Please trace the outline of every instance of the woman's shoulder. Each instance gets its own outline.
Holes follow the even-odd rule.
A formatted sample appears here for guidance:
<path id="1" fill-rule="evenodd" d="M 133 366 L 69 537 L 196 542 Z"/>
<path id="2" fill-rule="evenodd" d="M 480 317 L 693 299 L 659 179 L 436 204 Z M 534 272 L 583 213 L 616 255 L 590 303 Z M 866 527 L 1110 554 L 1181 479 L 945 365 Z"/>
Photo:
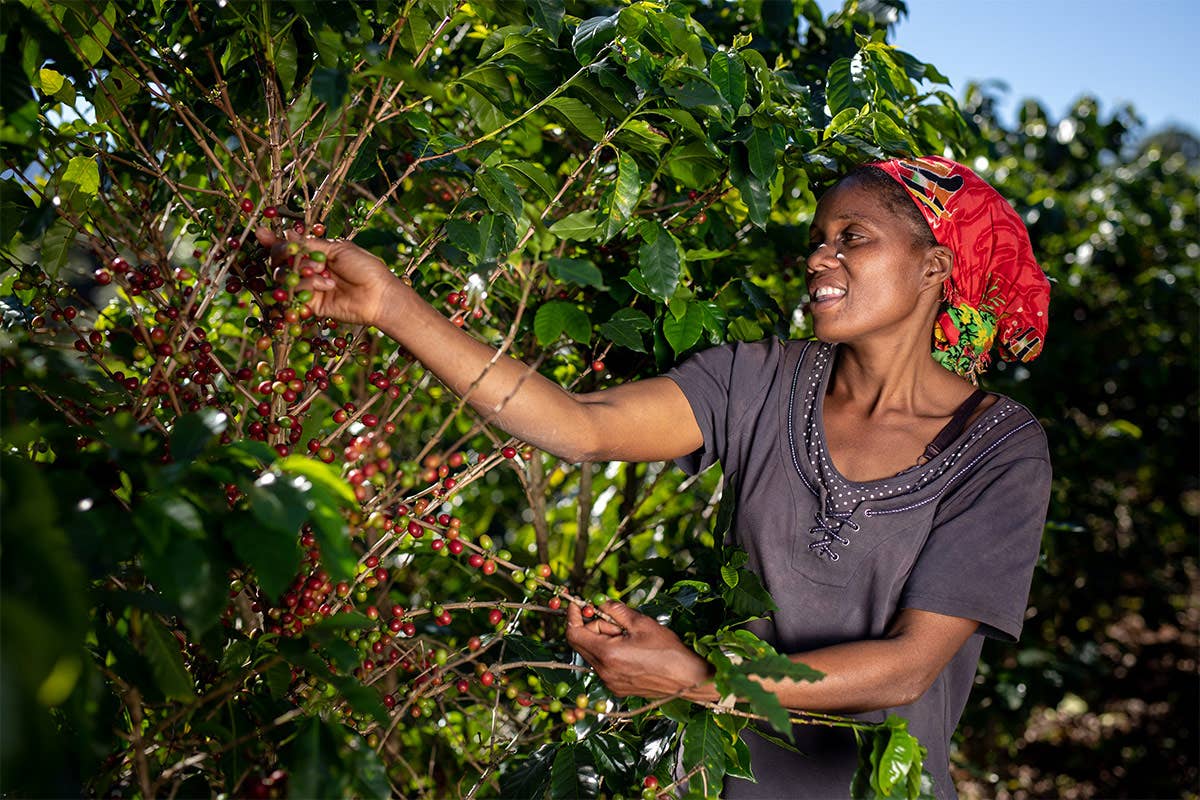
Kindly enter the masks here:
<path id="1" fill-rule="evenodd" d="M 997 399 L 983 416 L 994 414 L 997 418 L 992 435 L 988 437 L 991 449 L 1006 459 L 1037 458 L 1049 461 L 1049 450 L 1047 434 L 1039 418 L 1026 406 L 1009 396 L 998 392 L 988 392 Z"/>

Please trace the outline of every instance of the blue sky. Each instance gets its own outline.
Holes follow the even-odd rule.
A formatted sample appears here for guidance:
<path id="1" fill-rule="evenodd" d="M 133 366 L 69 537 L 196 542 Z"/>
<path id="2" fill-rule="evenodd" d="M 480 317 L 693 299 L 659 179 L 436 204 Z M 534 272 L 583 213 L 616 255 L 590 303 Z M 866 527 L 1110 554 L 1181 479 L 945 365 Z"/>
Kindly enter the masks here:
<path id="1" fill-rule="evenodd" d="M 1174 122 L 1200 134 L 1200 49 L 1195 42 L 1200 23 L 1200 3 L 1195 0 L 934 0 L 908 0 L 909 15 L 897 25 L 891 43 L 938 67 L 951 80 L 956 96 L 972 80 L 999 79 L 1010 86 L 1002 108 L 1010 121 L 1019 99 L 1038 97 L 1053 118 L 1058 118 L 1083 93 L 1098 97 L 1105 115 L 1125 102 L 1132 103 L 1150 131 Z M 841 0 L 818 0 L 825 12 L 841 8 Z"/>

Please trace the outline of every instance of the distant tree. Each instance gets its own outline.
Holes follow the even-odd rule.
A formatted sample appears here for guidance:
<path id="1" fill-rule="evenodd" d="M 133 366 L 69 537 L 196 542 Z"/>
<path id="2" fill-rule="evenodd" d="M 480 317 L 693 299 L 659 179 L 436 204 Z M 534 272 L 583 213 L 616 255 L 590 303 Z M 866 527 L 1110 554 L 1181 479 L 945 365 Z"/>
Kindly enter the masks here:
<path id="1" fill-rule="evenodd" d="M 1030 230 L 1040 262 L 1054 281 L 1047 348 L 1034 365 L 998 370 L 988 384 L 1021 399 L 1042 417 L 1049 435 L 1056 480 L 1042 566 L 1036 574 L 1025 631 L 1020 645 L 987 647 L 981 681 L 960 729 L 964 787 L 972 796 L 1173 797 L 1199 790 L 1196 662 L 1200 616 L 1195 534 L 1200 507 L 1200 379 L 1197 338 L 1200 333 L 1200 141 L 1185 131 L 1169 129 L 1144 137 L 1131 109 L 1103 114 L 1098 101 L 1085 97 L 1057 121 L 1035 102 L 1025 103 L 1013 127 L 997 122 L 988 92 L 972 86 L 962 107 L 981 132 L 976 164 L 1017 206 Z"/>

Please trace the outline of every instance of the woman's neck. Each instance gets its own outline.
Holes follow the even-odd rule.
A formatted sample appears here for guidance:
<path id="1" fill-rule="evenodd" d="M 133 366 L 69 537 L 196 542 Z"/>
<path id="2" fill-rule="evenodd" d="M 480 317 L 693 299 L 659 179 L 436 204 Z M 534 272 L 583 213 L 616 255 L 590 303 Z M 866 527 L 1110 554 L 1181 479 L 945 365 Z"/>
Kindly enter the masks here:
<path id="1" fill-rule="evenodd" d="M 857 407 L 866 416 L 889 412 L 900 412 L 920 416 L 937 413 L 946 405 L 956 406 L 969 388 L 969 383 L 945 370 L 933 360 L 928 341 L 923 345 L 900 341 L 898 337 L 890 342 L 870 346 L 846 344 L 839 345 L 828 392 L 839 401 Z"/>

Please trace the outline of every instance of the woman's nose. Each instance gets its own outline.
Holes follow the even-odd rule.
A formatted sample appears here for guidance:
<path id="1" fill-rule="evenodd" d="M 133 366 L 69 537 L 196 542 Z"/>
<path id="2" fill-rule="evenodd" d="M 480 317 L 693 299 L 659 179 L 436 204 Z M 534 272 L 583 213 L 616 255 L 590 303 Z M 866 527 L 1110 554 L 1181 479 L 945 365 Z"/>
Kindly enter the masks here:
<path id="1" fill-rule="evenodd" d="M 830 246 L 825 243 L 819 243 L 813 250 L 807 258 L 807 263 L 809 271 L 816 271 L 838 265 L 838 255 L 835 251 L 835 248 Z"/>

